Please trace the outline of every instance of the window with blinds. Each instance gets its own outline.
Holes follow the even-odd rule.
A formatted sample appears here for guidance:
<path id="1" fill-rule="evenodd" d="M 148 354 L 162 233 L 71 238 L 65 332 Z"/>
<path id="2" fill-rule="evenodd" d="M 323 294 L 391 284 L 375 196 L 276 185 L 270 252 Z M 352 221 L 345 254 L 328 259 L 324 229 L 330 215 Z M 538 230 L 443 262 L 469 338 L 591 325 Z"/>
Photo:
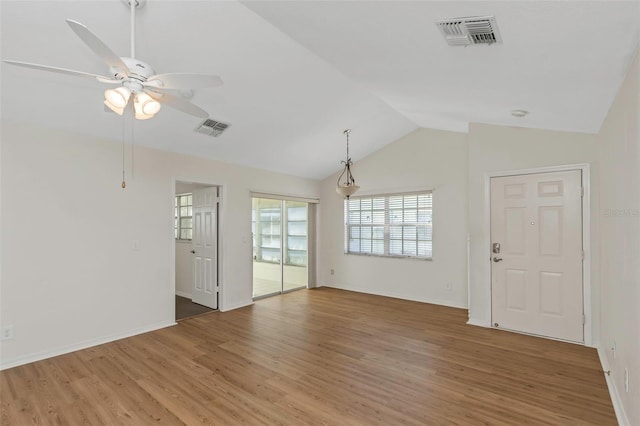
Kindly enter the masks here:
<path id="1" fill-rule="evenodd" d="M 398 257 L 411 257 L 425 259 L 432 259 L 432 191 L 428 192 L 367 196 L 363 197 L 352 197 L 344 202 L 345 232 L 345 253 Z"/>

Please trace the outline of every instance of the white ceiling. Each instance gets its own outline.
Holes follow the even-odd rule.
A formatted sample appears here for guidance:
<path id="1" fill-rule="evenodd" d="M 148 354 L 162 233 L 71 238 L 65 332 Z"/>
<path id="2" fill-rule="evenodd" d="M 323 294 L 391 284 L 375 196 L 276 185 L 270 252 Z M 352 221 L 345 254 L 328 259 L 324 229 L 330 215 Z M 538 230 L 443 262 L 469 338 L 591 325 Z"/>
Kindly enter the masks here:
<path id="1" fill-rule="evenodd" d="M 312 178 L 323 178 L 338 170 L 345 154 L 343 129 L 351 128 L 351 154 L 355 161 L 421 126 L 465 132 L 469 122 L 477 122 L 593 133 L 598 131 L 638 45 L 640 30 L 640 1 L 468 1 L 216 1 L 174 1 L 150 0 L 137 14 L 137 58 L 152 65 L 157 72 L 198 72 L 218 74 L 226 82 L 222 87 L 197 91 L 191 101 L 208 111 L 212 118 L 232 125 L 220 138 L 212 138 L 192 132 L 201 120 L 164 107 L 153 120 L 135 122 L 135 140 L 137 144 Z M 120 0 L 98 1 L 1 1 L 1 57 L 103 74 L 108 68 L 78 39 L 63 20 L 68 17 L 83 23 L 121 56 L 129 56 L 129 11 Z M 102 100 L 104 86 L 91 80 L 15 67 L 2 63 L 2 118 L 70 130 L 120 142 L 122 135 L 121 117 L 104 111 Z M 504 43 L 490 46 L 448 47 L 433 23 L 438 20 L 473 15 L 495 15 Z M 511 109 L 530 110 L 528 117 L 517 119 L 510 115 Z"/>

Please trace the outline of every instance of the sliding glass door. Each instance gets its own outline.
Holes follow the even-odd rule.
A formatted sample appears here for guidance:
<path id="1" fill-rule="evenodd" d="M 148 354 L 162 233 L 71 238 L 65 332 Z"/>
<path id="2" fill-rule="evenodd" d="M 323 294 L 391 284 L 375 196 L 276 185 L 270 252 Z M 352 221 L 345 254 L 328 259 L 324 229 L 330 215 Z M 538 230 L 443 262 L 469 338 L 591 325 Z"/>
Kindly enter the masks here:
<path id="1" fill-rule="evenodd" d="M 294 201 L 284 201 L 285 220 L 284 225 L 286 241 L 283 266 L 283 286 L 282 291 L 287 291 L 306 287 L 308 283 L 308 210 L 307 203 Z"/>
<path id="2" fill-rule="evenodd" d="M 259 298 L 307 287 L 308 281 L 308 206 L 307 202 L 261 198 L 252 198 L 253 261 L 253 298 Z"/>

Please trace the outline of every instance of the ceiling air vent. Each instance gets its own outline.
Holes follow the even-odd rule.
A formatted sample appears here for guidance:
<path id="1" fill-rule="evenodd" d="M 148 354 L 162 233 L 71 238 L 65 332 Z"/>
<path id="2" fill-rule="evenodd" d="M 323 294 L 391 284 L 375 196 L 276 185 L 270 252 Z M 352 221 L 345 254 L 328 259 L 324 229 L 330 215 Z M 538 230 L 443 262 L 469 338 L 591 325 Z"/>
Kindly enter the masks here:
<path id="1" fill-rule="evenodd" d="M 435 22 L 449 45 L 454 46 L 465 46 L 475 44 L 486 44 L 501 43 L 502 41 L 496 24 L 495 17 L 491 16 L 483 17 L 469 17 Z"/>
<path id="2" fill-rule="evenodd" d="M 201 125 L 194 130 L 199 133 L 200 133 L 214 137 L 217 137 L 231 125 L 210 119 L 206 119 Z"/>

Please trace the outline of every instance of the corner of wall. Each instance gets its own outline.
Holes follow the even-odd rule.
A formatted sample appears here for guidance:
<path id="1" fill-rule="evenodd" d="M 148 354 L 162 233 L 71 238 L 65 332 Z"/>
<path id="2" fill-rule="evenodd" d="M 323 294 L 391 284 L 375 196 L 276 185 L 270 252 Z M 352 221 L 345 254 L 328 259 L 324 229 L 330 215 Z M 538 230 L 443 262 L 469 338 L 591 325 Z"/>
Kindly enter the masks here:
<path id="1" fill-rule="evenodd" d="M 624 426 L 629 426 L 630 424 L 627 416 L 619 393 L 611 376 L 611 369 L 605 351 L 599 343 L 596 347 L 600 362 L 605 378 L 614 409 L 619 425 Z"/>

